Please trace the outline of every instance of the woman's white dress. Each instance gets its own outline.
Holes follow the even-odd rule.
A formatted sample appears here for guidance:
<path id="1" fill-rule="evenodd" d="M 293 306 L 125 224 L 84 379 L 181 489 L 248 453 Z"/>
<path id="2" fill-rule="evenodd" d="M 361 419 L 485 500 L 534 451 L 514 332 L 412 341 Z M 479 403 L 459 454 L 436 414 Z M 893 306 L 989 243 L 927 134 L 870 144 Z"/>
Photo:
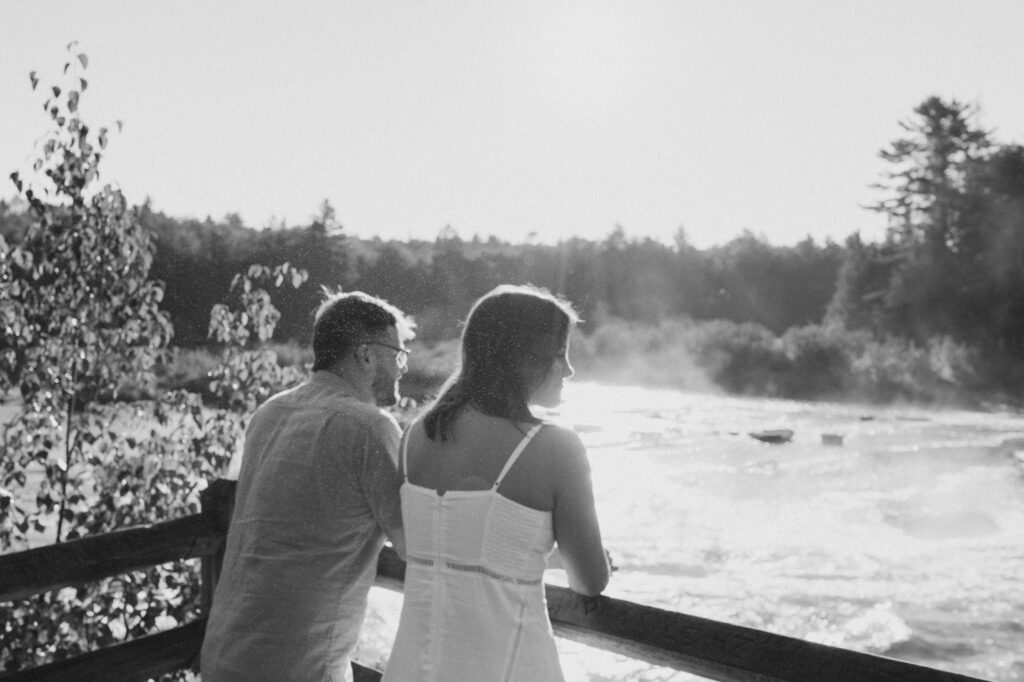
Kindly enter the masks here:
<path id="1" fill-rule="evenodd" d="M 437 492 L 408 482 L 404 442 L 402 456 L 406 479 L 401 489 L 402 512 L 406 538 L 407 560 L 403 608 L 396 640 L 384 677 L 385 682 L 456 682 L 463 679 L 478 682 L 542 682 L 563 680 L 547 610 L 542 575 L 554 543 L 552 513 L 533 509 L 502 496 L 498 491 L 503 479 L 542 425 L 533 426 L 511 454 L 490 490 Z"/>

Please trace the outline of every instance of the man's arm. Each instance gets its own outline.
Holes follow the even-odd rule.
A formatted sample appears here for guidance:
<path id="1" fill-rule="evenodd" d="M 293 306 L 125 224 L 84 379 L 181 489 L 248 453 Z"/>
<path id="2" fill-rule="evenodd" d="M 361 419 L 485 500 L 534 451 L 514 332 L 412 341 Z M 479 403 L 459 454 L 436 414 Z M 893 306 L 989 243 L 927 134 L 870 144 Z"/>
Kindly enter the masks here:
<path id="1" fill-rule="evenodd" d="M 373 425 L 364 458 L 361 487 L 374 517 L 398 554 L 405 560 L 405 538 L 402 525 L 400 494 L 402 479 L 397 466 L 398 451 L 402 433 L 397 423 L 388 415 L 388 419 L 382 419 Z"/>

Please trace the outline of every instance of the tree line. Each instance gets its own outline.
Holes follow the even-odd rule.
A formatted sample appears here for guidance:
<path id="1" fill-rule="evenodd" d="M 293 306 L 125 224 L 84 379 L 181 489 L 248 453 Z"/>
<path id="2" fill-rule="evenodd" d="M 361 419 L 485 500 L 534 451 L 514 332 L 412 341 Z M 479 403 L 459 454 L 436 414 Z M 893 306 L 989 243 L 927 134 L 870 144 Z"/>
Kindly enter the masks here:
<path id="1" fill-rule="evenodd" d="M 630 239 L 618 227 L 602 240 L 574 238 L 555 245 L 511 244 L 497 240 L 464 240 L 450 232 L 430 241 L 381 241 L 327 233 L 320 222 L 301 228 L 260 232 L 216 223 L 181 224 L 162 215 L 143 211 L 142 222 L 152 226 L 157 244 L 153 275 L 167 282 L 167 306 L 178 329 L 178 344 L 203 343 L 203 316 L 230 274 L 254 262 L 288 262 L 310 273 L 309 284 L 278 303 L 282 314 L 278 338 L 305 341 L 322 287 L 364 290 L 384 297 L 417 317 L 420 339 L 439 340 L 457 336 L 459 322 L 475 299 L 502 282 L 531 283 L 562 294 L 579 306 L 591 329 L 610 317 L 652 324 L 667 317 L 756 321 L 776 332 L 821 320 L 831 299 L 841 261 L 841 248 L 833 244 L 819 246 L 809 239 L 795 247 L 773 247 L 749 233 L 721 247 L 700 252 L 681 239 L 672 247 L 650 239 Z"/>
<path id="2" fill-rule="evenodd" d="M 150 276 L 166 283 L 162 307 L 170 314 L 179 346 L 198 346 L 208 342 L 209 311 L 225 294 L 234 275 L 255 263 L 270 265 L 286 262 L 309 273 L 305 286 L 281 292 L 276 340 L 306 343 L 322 288 L 368 291 L 387 299 L 416 316 L 421 341 L 452 339 L 473 300 L 500 282 L 533 283 L 564 295 L 582 310 L 585 333 L 613 320 L 651 326 L 666 320 L 722 320 L 755 325 L 780 338 L 788 330 L 817 326 L 922 344 L 941 338 L 976 350 L 995 381 L 1023 379 L 1024 351 L 1024 146 L 999 143 L 977 123 L 977 109 L 954 100 L 929 97 L 901 125 L 904 134 L 880 152 L 884 165 L 877 188 L 880 199 L 871 209 L 887 215 L 890 229 L 880 242 L 865 242 L 855 233 L 842 244 L 807 239 L 793 246 L 775 246 L 750 231 L 723 245 L 701 250 L 690 244 L 681 228 L 672 244 L 631 236 L 618 225 L 602 239 L 571 238 L 555 244 L 509 243 L 492 237 L 464 239 L 449 227 L 430 240 L 361 239 L 344 232 L 327 200 L 305 226 L 257 230 L 247 227 L 233 213 L 218 221 L 174 218 L 153 210 L 148 200 L 134 209 L 138 222 L 154 239 L 156 249 Z M 0 231 L 14 241 L 28 218 L 14 203 L 0 202 Z"/>
<path id="3" fill-rule="evenodd" d="M 441 340 L 457 336 L 459 321 L 476 298 L 502 282 L 531 283 L 562 294 L 580 308 L 589 329 L 609 318 L 651 323 L 667 318 L 719 319 L 758 322 L 774 332 L 821 321 L 831 300 L 844 249 L 830 241 L 822 245 L 809 238 L 794 246 L 775 246 L 748 232 L 724 245 L 701 251 L 690 245 L 681 230 L 671 246 L 649 238 L 631 238 L 618 226 L 603 239 L 572 238 L 553 245 L 508 243 L 494 238 L 465 240 L 448 228 L 434 240 L 388 241 L 348 236 L 320 216 L 303 227 L 260 230 L 247 228 L 233 215 L 219 221 L 180 220 L 152 210 L 148 202 L 136 208 L 139 223 L 152 234 L 156 245 L 151 276 L 167 284 L 162 306 L 174 322 L 176 344 L 187 346 L 206 344 L 210 308 L 222 298 L 234 274 L 254 264 L 288 263 L 309 273 L 309 282 L 276 303 L 283 314 L 277 328 L 277 340 L 305 342 L 311 329 L 311 315 L 320 300 L 321 288 L 361 289 L 383 297 L 416 316 L 421 340 Z M 10 235 L 20 220 L 17 212 L 0 204 L 0 229 Z M 322 213 L 332 213 L 326 201 Z"/>

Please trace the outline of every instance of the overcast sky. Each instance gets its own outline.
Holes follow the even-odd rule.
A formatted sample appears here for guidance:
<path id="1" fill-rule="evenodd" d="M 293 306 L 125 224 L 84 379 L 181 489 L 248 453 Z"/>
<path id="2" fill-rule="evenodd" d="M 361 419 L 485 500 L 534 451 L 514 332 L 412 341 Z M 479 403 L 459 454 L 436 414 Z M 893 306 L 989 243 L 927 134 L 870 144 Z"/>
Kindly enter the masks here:
<path id="1" fill-rule="evenodd" d="M 0 0 L 1 197 L 15 193 L 6 176 L 33 159 L 33 143 L 48 129 L 40 92 L 32 93 L 27 73 L 36 69 L 45 83 L 58 79 L 71 39 L 90 57 L 82 113 L 94 127 L 121 119 L 125 129 L 108 147 L 103 178 L 119 184 L 134 204 L 150 196 L 155 208 L 177 217 L 219 218 L 236 211 L 248 226 L 307 224 L 325 197 L 333 203 L 345 231 L 362 236 L 432 239 L 447 224 L 462 234 L 551 241 L 575 235 L 603 239 L 618 223 L 630 235 L 670 240 L 680 227 L 699 248 L 728 241 L 747 229 L 781 245 L 810 237 L 840 241 L 856 230 L 869 240 L 882 235 L 882 218 L 860 207 L 878 197 L 868 186 L 885 169 L 877 151 L 895 138 L 914 107 L 933 94 L 977 104 L 998 141 L 1024 143 L 1024 3 L 1017 0 L 853 0 L 608 2 L 601 0 L 344 2 L 187 1 L 75 2 Z"/>

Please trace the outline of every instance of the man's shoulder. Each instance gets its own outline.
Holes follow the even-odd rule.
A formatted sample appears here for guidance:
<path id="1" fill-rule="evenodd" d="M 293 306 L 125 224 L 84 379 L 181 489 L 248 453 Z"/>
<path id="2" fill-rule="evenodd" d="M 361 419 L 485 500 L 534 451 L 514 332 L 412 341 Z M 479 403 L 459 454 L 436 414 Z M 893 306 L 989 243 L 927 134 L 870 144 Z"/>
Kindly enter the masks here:
<path id="1" fill-rule="evenodd" d="M 378 438 L 392 439 L 401 433 L 401 429 L 395 417 L 390 413 L 375 405 L 363 402 L 335 386 L 327 385 L 321 382 L 309 381 L 276 394 L 267 400 L 257 411 L 257 416 L 262 412 L 281 409 L 293 410 L 306 416 L 301 418 L 323 419 L 335 428 L 346 430 L 367 431 Z"/>
<path id="2" fill-rule="evenodd" d="M 263 409 L 269 406 L 275 406 L 285 404 L 291 401 L 301 401 L 305 395 L 310 393 L 311 382 L 307 380 L 301 383 L 286 389 L 280 391 L 270 396 L 257 410 Z"/>
<path id="3" fill-rule="evenodd" d="M 391 413 L 368 402 L 363 402 L 352 397 L 348 397 L 329 406 L 333 411 L 357 421 L 369 424 L 392 424 L 397 426 L 398 422 Z"/>
<path id="4" fill-rule="evenodd" d="M 344 438 L 349 439 L 358 434 L 364 434 L 375 440 L 381 440 L 390 443 L 400 437 L 401 429 L 395 417 L 385 410 L 375 405 L 363 402 L 351 396 L 337 396 L 332 399 L 324 401 L 318 401 L 316 407 L 326 412 L 325 416 L 331 427 L 345 433 Z"/>

